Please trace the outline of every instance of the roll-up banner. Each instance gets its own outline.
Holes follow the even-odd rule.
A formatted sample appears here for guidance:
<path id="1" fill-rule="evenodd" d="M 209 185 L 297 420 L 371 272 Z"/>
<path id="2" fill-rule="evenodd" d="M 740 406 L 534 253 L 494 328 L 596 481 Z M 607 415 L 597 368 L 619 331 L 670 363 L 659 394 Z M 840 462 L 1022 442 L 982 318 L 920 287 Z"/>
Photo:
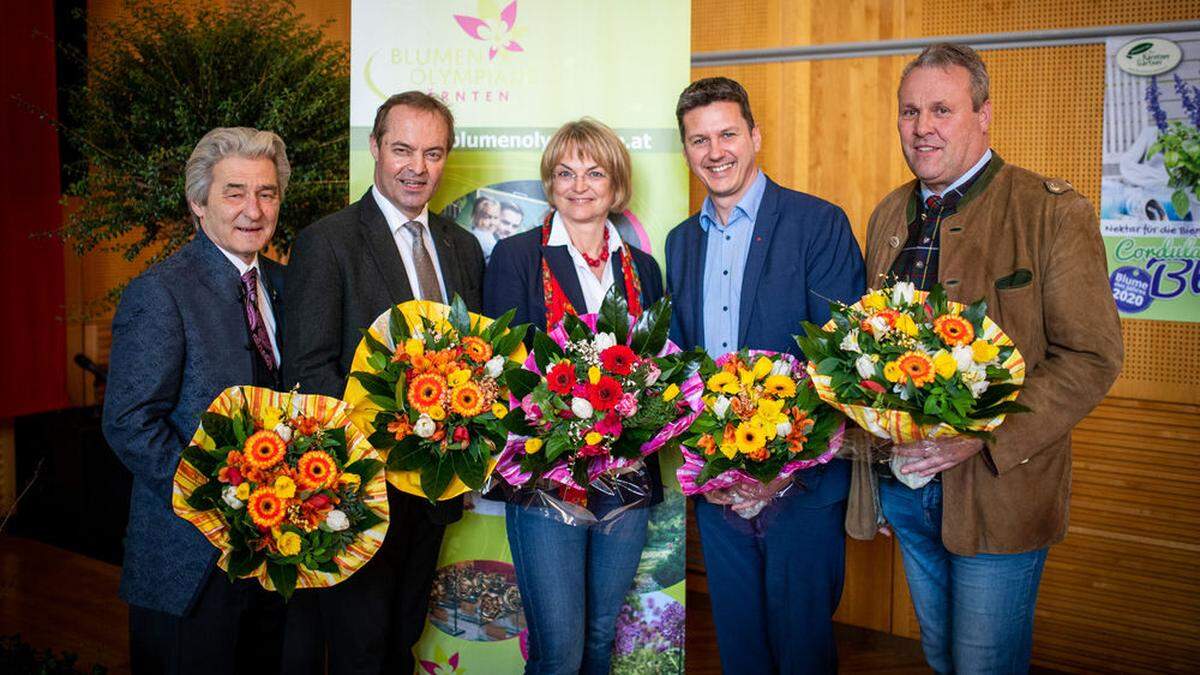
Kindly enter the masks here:
<path id="1" fill-rule="evenodd" d="M 368 140 L 376 109 L 391 94 L 417 89 L 444 100 L 456 117 L 455 143 L 431 208 L 473 232 L 488 253 L 496 240 L 540 225 L 548 207 L 538 172 L 542 150 L 559 125 L 586 115 L 613 127 L 629 149 L 633 162 L 633 194 L 628 209 L 613 220 L 623 238 L 663 261 L 662 246 L 668 229 L 688 216 L 688 180 L 674 115 L 675 100 L 690 78 L 690 3 L 685 0 L 609 0 L 603 3 L 584 0 L 443 0 L 435 1 L 353 0 L 351 22 L 350 199 L 362 198 L 374 178 Z M 421 673 L 520 673 L 524 666 L 528 635 L 505 529 L 503 504 L 471 497 L 463 519 L 446 530 L 425 630 L 416 650 Z M 662 458 L 667 500 L 652 509 L 646 549 L 618 621 L 613 673 L 683 672 L 685 530 L 683 501 L 674 478 L 675 458 Z"/>

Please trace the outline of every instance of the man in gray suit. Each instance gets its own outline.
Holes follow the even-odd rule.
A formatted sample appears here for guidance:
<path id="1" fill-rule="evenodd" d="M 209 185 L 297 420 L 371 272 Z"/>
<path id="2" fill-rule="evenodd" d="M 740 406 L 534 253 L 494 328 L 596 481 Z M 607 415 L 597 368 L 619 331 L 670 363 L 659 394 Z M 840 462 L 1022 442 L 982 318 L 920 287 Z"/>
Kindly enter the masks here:
<path id="1" fill-rule="evenodd" d="M 364 328 L 395 304 L 415 299 L 446 303 L 458 293 L 471 311 L 480 312 L 484 259 L 479 243 L 469 231 L 429 211 L 428 204 L 438 186 L 453 140 L 453 116 L 442 102 L 424 93 L 412 91 L 392 96 L 379 107 L 370 138 L 370 150 L 375 160 L 374 185 L 360 200 L 304 229 L 294 243 L 287 274 L 289 301 L 282 341 L 289 358 L 283 370 L 286 385 L 299 384 L 301 392 L 341 396 Z M 286 671 L 290 673 L 323 673 L 322 634 L 329 647 L 328 662 L 331 673 L 414 672 L 413 648 L 423 629 L 432 580 L 445 526 L 461 517 L 462 497 L 430 506 L 429 501 L 388 488 L 391 521 L 385 541 L 373 559 L 350 578 L 330 588 L 296 592 L 289 609 Z"/>
<path id="2" fill-rule="evenodd" d="M 108 441 L 134 478 L 120 594 L 130 605 L 130 653 L 133 673 L 269 673 L 279 671 L 283 609 L 280 599 L 246 578 L 232 583 L 216 565 L 218 550 L 193 526 L 172 511 L 172 482 L 181 454 L 196 430 L 201 414 L 226 387 L 248 384 L 278 388 L 281 358 L 274 332 L 282 303 L 282 266 L 258 253 L 271 240 L 290 173 L 284 142 L 274 133 L 246 128 L 216 128 L 201 138 L 186 165 L 186 196 L 198 227 L 194 239 L 173 255 L 135 278 L 124 292 L 114 320 L 109 377 L 103 413 L 103 430 Z"/>

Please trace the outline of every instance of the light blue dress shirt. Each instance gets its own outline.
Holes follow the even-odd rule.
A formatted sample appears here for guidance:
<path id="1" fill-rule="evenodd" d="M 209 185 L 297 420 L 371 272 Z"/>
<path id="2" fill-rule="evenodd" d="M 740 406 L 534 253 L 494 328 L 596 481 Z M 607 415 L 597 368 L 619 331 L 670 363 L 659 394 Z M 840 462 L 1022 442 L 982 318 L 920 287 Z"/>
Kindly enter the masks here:
<path id="1" fill-rule="evenodd" d="M 750 188 L 730 213 L 729 221 L 722 226 L 710 198 L 706 197 L 701 208 L 700 225 L 708 235 L 705 261 L 703 318 L 704 332 L 704 346 L 709 355 L 715 357 L 738 349 L 740 305 L 744 271 L 759 208 L 766 186 L 766 177 L 760 170 Z"/>

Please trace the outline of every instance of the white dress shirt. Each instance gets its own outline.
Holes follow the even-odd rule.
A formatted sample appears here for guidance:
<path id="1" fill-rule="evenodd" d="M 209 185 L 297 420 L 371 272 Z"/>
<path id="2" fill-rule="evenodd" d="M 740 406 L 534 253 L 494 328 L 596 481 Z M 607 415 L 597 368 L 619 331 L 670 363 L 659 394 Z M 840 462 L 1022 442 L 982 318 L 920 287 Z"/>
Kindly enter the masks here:
<path id="1" fill-rule="evenodd" d="M 428 205 L 424 207 L 419 215 L 412 220 L 407 217 L 373 186 L 371 192 L 386 220 L 397 246 L 414 298 L 425 299 L 420 297 L 420 286 L 412 252 L 414 236 L 403 226 L 411 220 L 421 222 L 425 229 L 424 241 L 434 266 L 442 296 L 448 305 L 450 300 L 447 294 L 437 250 L 429 226 Z"/>
<path id="2" fill-rule="evenodd" d="M 257 307 L 266 327 L 275 360 L 277 367 L 282 365 L 281 358 L 276 339 L 276 323 L 269 297 L 264 286 L 264 274 L 258 263 L 257 253 L 252 263 L 247 264 L 239 257 L 218 246 L 217 247 L 237 268 L 240 277 L 252 268 L 257 270 Z"/>
<path id="3" fill-rule="evenodd" d="M 580 253 L 571 241 L 565 225 L 562 221 L 560 215 L 556 212 L 553 217 L 550 234 L 547 246 L 566 246 L 574 264 L 576 273 L 585 299 L 586 311 L 580 313 L 598 313 L 604 297 L 614 282 L 613 265 L 620 264 L 618 251 L 622 248 L 622 241 L 619 233 L 613 224 L 606 220 L 605 226 L 608 233 L 610 257 L 604 268 L 602 277 L 598 279 Z"/>

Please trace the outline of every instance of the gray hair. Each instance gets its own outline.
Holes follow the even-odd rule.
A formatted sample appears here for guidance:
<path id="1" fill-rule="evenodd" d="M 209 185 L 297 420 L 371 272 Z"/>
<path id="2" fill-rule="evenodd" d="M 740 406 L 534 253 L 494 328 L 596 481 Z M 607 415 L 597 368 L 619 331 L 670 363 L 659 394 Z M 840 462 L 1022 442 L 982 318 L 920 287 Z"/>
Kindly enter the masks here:
<path id="1" fill-rule="evenodd" d="M 249 159 L 267 158 L 275 163 L 281 200 L 286 190 L 291 171 L 284 142 L 276 133 L 244 127 L 217 127 L 205 134 L 197 144 L 186 163 L 185 194 L 189 202 L 205 205 L 213 178 L 213 169 L 218 162 L 227 157 L 234 156 Z"/>
<path id="2" fill-rule="evenodd" d="M 961 66 L 967 70 L 970 77 L 971 97 L 973 109 L 977 112 L 983 104 L 989 100 L 989 78 L 986 66 L 976 51 L 967 45 L 952 43 L 937 43 L 927 47 L 912 61 L 905 66 L 900 80 L 901 86 L 906 78 L 914 69 L 922 67 L 936 67 L 944 69 L 954 66 Z"/>

